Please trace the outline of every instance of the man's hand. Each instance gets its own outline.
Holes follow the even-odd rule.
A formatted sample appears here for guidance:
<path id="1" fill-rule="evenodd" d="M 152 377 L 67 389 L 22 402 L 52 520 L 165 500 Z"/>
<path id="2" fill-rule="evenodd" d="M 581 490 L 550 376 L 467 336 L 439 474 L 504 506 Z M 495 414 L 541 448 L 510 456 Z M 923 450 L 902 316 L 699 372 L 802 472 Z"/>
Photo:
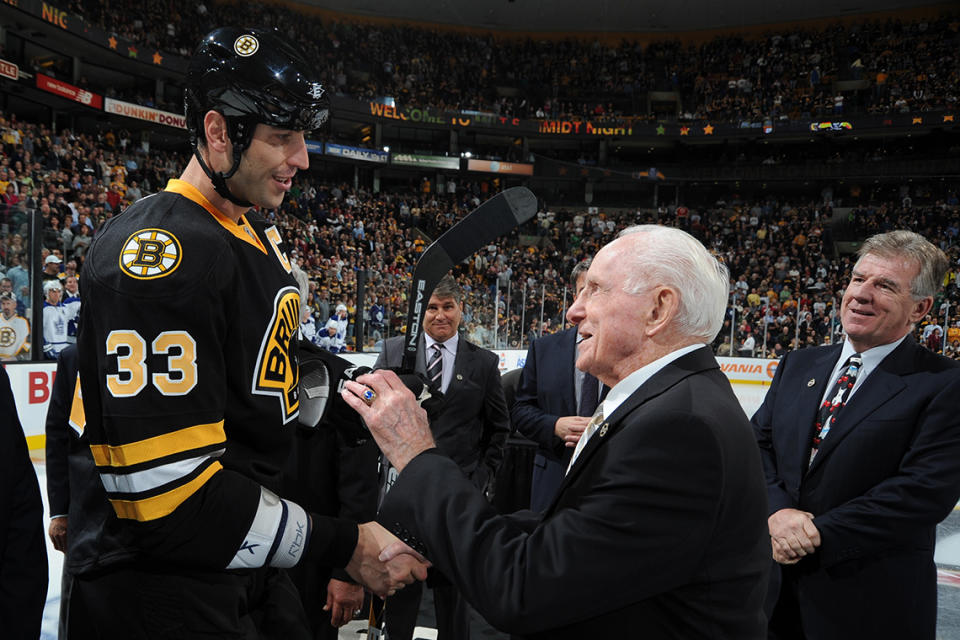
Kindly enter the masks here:
<path id="1" fill-rule="evenodd" d="M 399 472 L 415 457 L 422 452 L 435 447 L 426 412 L 419 406 L 413 394 L 393 371 L 378 370 L 359 377 L 356 381 L 346 381 L 341 394 L 344 400 L 359 413 L 374 437 L 381 451 Z M 368 405 L 364 398 L 371 390 L 374 394 Z"/>
<path id="2" fill-rule="evenodd" d="M 66 553 L 67 545 L 67 525 L 68 519 L 65 515 L 51 519 L 48 531 L 49 536 L 55 549 L 62 552 Z"/>
<path id="3" fill-rule="evenodd" d="M 332 578 L 328 583 L 326 604 L 323 609 L 330 612 L 332 626 L 339 628 L 352 620 L 356 612 L 360 610 L 364 600 L 364 591 L 361 585 L 346 582 Z"/>
<path id="4" fill-rule="evenodd" d="M 554 430 L 557 437 L 561 438 L 564 442 L 566 447 L 575 447 L 587 425 L 590 421 L 592 417 L 570 416 L 560 417 L 556 422 Z"/>
<path id="5" fill-rule="evenodd" d="M 351 577 L 368 588 L 374 593 L 382 598 L 392 595 L 404 586 L 416 580 L 425 580 L 429 563 L 421 556 L 412 551 L 386 562 L 380 560 L 379 555 L 384 548 L 399 540 L 376 522 L 360 523 L 357 546 L 351 559 L 346 568 Z"/>
<path id="6" fill-rule="evenodd" d="M 782 564 L 794 564 L 807 555 L 814 553 L 821 543 L 820 533 L 813 523 L 814 514 L 795 509 L 787 508 L 777 511 L 768 518 L 768 523 L 774 560 Z"/>

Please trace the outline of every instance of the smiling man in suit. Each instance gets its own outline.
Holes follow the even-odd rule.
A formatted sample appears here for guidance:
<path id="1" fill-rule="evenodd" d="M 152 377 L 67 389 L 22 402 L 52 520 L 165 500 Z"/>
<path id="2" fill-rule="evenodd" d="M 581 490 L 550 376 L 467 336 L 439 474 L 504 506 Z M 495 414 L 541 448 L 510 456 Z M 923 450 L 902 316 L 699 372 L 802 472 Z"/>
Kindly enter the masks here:
<path id="1" fill-rule="evenodd" d="M 504 444 L 509 433 L 509 419 L 500 379 L 497 356 L 459 336 L 463 305 L 462 291 L 454 278 L 448 274 L 437 285 L 428 302 L 423 321 L 424 334 L 419 341 L 415 369 L 426 376 L 432 388 L 444 394 L 444 399 L 432 424 L 432 435 L 438 449 L 455 462 L 477 490 L 486 492 L 502 459 Z M 455 588 L 440 576 L 431 574 L 430 583 L 434 591 L 439 640 L 469 640 L 469 616 L 466 604 Z M 395 640 L 409 640 L 414 630 L 422 588 L 419 583 L 388 599 L 385 617 L 389 637 Z M 376 369 L 401 366 L 404 336 L 387 339 L 375 365 Z M 383 481 L 388 492 L 396 477 L 396 469 L 389 469 Z"/>
<path id="2" fill-rule="evenodd" d="M 934 553 L 936 525 L 948 515 L 960 496 L 960 421 L 956 418 L 960 391 L 960 364 L 921 348 L 910 334 L 914 325 L 930 311 L 949 264 L 945 254 L 919 235 L 908 231 L 895 231 L 870 237 L 863 244 L 841 303 L 841 319 L 847 340 L 841 345 L 791 352 L 781 360 L 770 389 L 753 422 L 762 455 L 769 496 L 769 529 L 776 568 L 769 602 L 777 601 L 770 622 L 771 638 L 824 640 L 853 638 L 931 640 L 935 637 L 937 597 Z"/>
<path id="3" fill-rule="evenodd" d="M 729 284 L 728 270 L 693 237 L 675 228 L 648 225 L 630 228 L 596 255 L 588 272 L 586 286 L 566 315 L 583 336 L 576 365 L 612 388 L 582 436 L 556 498 L 542 515 L 527 511 L 499 516 L 434 443 L 426 416 L 393 372 L 378 371 L 347 385 L 343 397 L 361 413 L 385 454 L 400 471 L 378 519 L 440 568 L 488 620 L 504 630 L 532 638 L 642 637 L 646 640 L 756 640 L 766 634 L 762 603 L 768 577 L 770 546 L 765 527 L 766 505 L 759 454 L 747 419 L 708 346 L 723 322 Z M 359 397 L 369 386 L 377 395 L 368 407 Z"/>

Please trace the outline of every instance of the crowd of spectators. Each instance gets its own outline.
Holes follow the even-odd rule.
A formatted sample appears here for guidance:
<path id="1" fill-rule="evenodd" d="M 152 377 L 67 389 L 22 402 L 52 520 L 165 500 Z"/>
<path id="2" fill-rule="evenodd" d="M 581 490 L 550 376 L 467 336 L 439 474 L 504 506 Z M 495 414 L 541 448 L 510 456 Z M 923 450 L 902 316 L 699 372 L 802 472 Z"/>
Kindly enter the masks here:
<path id="1" fill-rule="evenodd" d="M 142 45 L 186 56 L 209 29 L 225 24 L 275 26 L 317 60 L 326 83 L 338 93 L 364 100 L 392 97 L 402 106 L 476 111 L 527 118 L 584 117 L 614 119 L 668 117 L 722 121 L 794 119 L 832 115 L 897 113 L 955 108 L 960 81 L 960 16 L 948 13 L 929 19 L 872 18 L 817 27 L 787 25 L 764 32 L 720 35 L 706 41 L 649 38 L 616 41 L 470 32 L 432 26 L 384 26 L 351 19 L 334 20 L 280 6 L 251 3 L 196 3 L 177 0 L 144 4 L 126 0 L 71 0 L 69 9 L 109 32 Z M 663 109 L 647 102 L 647 91 L 675 92 L 678 98 Z M 862 81 L 842 90 L 836 81 Z"/>
<path id="2" fill-rule="evenodd" d="M 565 283 L 574 263 L 593 254 L 628 224 L 651 222 L 681 226 L 723 257 L 731 270 L 731 308 L 715 346 L 721 355 L 775 357 L 791 349 L 828 343 L 842 336 L 836 311 L 854 257 L 836 254 L 830 233 L 838 224 L 858 238 L 895 228 L 911 228 L 939 243 L 950 255 L 952 266 L 945 289 L 931 315 L 917 329 L 918 339 L 954 355 L 960 353 L 960 301 L 956 281 L 960 252 L 960 204 L 955 193 L 948 193 L 944 199 L 914 204 L 908 194 L 901 201 L 859 206 L 838 221 L 828 199 L 801 203 L 772 199 L 760 202 L 719 201 L 709 206 L 672 206 L 623 216 L 576 209 L 548 210 L 455 269 L 467 296 L 464 321 L 468 338 L 488 347 L 523 348 L 536 336 L 563 328 L 563 315 L 572 295 Z M 306 300 L 319 335 L 342 303 L 350 321 L 337 333 L 347 348 L 355 348 L 356 320 L 361 313 L 367 324 L 360 346 L 372 349 L 380 339 L 404 331 L 411 269 L 427 244 L 497 190 L 496 182 L 480 181 L 431 185 L 429 179 L 396 193 L 374 193 L 302 174 L 279 210 L 265 212 L 277 225 L 309 283 Z M 42 256 L 48 268 L 52 262 L 64 277 L 81 272 L 84 253 L 98 227 L 135 199 L 162 188 L 187 161 L 183 153 L 146 153 L 121 135 L 94 136 L 17 121 L 0 113 L 0 194 L 0 270 L 8 277 L 22 315 L 29 304 L 28 245 L 28 210 L 38 210 L 43 218 Z M 357 309 L 357 277 L 361 270 L 367 274 L 364 309 Z"/>

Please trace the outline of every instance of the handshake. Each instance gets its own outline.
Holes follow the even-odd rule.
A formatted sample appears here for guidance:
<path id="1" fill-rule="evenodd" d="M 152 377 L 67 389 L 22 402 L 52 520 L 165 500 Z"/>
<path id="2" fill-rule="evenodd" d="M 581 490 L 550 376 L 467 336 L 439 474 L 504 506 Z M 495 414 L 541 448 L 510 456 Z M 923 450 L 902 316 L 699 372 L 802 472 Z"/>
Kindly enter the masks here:
<path id="1" fill-rule="evenodd" d="M 381 598 L 394 595 L 396 591 L 417 580 L 425 581 L 430 563 L 423 557 L 376 522 L 360 523 L 357 544 L 346 570 L 353 579 Z"/>

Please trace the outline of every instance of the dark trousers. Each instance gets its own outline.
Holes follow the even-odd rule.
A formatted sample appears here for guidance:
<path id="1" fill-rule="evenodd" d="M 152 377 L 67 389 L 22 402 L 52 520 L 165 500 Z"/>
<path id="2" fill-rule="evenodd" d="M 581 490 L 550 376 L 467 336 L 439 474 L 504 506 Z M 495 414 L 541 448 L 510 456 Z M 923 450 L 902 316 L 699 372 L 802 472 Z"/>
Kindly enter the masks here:
<path id="1" fill-rule="evenodd" d="M 467 604 L 457 589 L 441 578 L 442 584 L 432 585 L 437 620 L 438 640 L 470 640 L 469 611 Z M 388 640 L 412 640 L 413 632 L 416 624 L 423 587 L 421 582 L 416 582 L 402 589 L 386 600 L 384 617 Z"/>
<path id="2" fill-rule="evenodd" d="M 185 640 L 200 637 L 229 638 L 239 640 L 309 640 L 308 623 L 296 590 L 286 573 L 275 569 L 236 572 L 200 571 L 161 571 L 156 569 L 122 568 L 92 576 L 77 577 L 74 587 L 74 596 L 80 595 L 87 606 L 100 640 Z"/>
<path id="3" fill-rule="evenodd" d="M 765 609 L 768 619 L 768 640 L 805 640 L 802 621 L 797 592 L 796 573 L 794 566 L 782 566 L 775 563 L 771 572 L 770 585 L 765 603 Z"/>
<path id="4" fill-rule="evenodd" d="M 65 569 L 62 573 L 58 636 L 59 640 L 96 640 L 98 636 L 93 625 L 88 607 L 81 593 L 75 588 L 76 582 L 75 576 Z"/>

